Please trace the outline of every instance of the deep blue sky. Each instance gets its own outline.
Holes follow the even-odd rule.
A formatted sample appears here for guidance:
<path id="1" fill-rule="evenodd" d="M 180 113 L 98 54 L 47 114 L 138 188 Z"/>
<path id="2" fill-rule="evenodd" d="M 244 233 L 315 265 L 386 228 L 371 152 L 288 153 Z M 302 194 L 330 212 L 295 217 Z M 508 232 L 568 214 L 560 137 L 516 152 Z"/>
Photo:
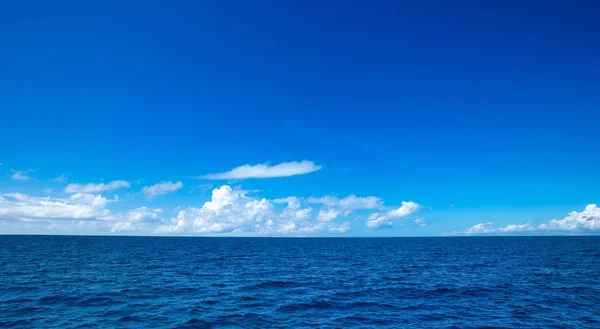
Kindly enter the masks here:
<path id="1" fill-rule="evenodd" d="M 599 150 L 600 88 L 600 4 L 592 1 L 466 1 L 459 4 L 439 1 L 111 1 L 97 2 L 5 1 L 0 4 L 0 161 L 5 175 L 0 180 L 0 193 L 19 192 L 37 196 L 50 179 L 65 173 L 73 183 L 144 179 L 148 185 L 164 180 L 182 181 L 186 188 L 154 202 L 162 207 L 180 205 L 201 206 L 211 195 L 188 193 L 187 188 L 206 183 L 189 177 L 227 171 L 241 165 L 309 160 L 323 166 L 318 172 L 291 177 L 228 182 L 248 190 L 259 190 L 265 198 L 324 196 L 378 196 L 392 207 L 410 199 L 424 206 L 422 215 L 435 223 L 422 230 L 393 227 L 393 235 L 437 234 L 490 220 L 499 223 L 547 221 L 600 200 Z M 12 170 L 34 169 L 29 182 L 11 180 Z M 366 227 L 352 224 L 354 234 L 368 234 Z"/>

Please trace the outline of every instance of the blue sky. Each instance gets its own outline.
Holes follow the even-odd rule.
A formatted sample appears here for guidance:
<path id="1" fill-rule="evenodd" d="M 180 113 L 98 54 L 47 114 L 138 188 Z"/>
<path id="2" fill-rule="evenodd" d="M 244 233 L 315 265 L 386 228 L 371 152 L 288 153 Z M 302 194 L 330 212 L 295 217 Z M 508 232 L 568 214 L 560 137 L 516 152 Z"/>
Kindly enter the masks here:
<path id="1" fill-rule="evenodd" d="M 16 1 L 0 4 L 0 141 L 0 233 L 103 234 L 414 236 L 452 234 L 592 234 L 600 230 L 600 213 L 595 206 L 600 198 L 599 160 L 600 76 L 598 5 L 593 2 L 574 3 L 470 1 L 459 4 L 435 2 L 259 1 L 197 2 L 108 1 L 101 3 Z M 238 169 L 234 175 L 209 176 Z"/>

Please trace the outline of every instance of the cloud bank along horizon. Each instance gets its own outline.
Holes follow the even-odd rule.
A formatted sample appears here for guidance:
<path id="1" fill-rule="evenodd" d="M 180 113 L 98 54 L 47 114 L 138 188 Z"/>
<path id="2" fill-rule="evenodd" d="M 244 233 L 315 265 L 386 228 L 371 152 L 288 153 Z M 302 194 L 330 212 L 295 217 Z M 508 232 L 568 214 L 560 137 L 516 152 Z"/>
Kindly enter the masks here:
<path id="1" fill-rule="evenodd" d="M 416 228 L 426 229 L 431 226 L 424 214 L 416 215 L 424 206 L 414 201 L 403 201 L 388 205 L 378 196 L 359 196 L 352 194 L 341 197 L 332 195 L 316 196 L 291 196 L 276 198 L 261 197 L 257 191 L 245 190 L 239 186 L 221 185 L 213 189 L 208 201 L 193 200 L 192 204 L 180 205 L 167 209 L 152 204 L 158 200 L 185 188 L 183 181 L 162 181 L 141 187 L 137 193 L 127 193 L 125 197 L 120 197 L 116 192 L 128 191 L 135 185 L 125 180 L 114 180 L 109 182 L 87 183 L 67 183 L 62 192 L 49 188 L 43 189 L 48 195 L 38 196 L 14 192 L 0 194 L 0 219 L 5 233 L 176 235 L 298 236 L 325 235 L 353 235 L 353 230 L 384 231 L 397 225 L 411 225 Z M 441 235 L 532 234 L 571 232 L 594 232 L 600 229 L 600 211 L 595 204 L 590 204 L 581 212 L 573 211 L 560 221 L 556 219 L 537 225 L 530 223 L 511 223 L 499 228 L 491 221 L 479 223 L 473 226 Z M 275 164 L 243 165 L 222 173 L 202 175 L 192 179 L 241 181 L 247 179 L 271 179 L 310 174 L 324 168 L 311 161 L 305 160 Z M 25 183 L 31 180 L 43 181 L 29 175 L 33 170 L 11 170 L 13 181 Z M 66 182 L 67 176 L 63 174 L 51 180 L 54 184 Z M 140 201 L 145 204 L 129 208 L 128 203 L 137 205 Z M 109 193 L 116 193 L 111 197 L 102 196 Z"/>

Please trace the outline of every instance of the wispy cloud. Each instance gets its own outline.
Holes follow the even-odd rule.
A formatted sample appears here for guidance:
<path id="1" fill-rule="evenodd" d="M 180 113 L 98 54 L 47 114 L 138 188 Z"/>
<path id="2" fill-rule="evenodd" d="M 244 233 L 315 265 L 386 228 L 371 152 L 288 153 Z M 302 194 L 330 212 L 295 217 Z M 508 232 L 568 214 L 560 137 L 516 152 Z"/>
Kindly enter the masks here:
<path id="1" fill-rule="evenodd" d="M 32 170 L 16 170 L 12 169 L 10 170 L 14 173 L 13 174 L 11 177 L 13 180 L 26 181 L 33 179 L 34 178 L 27 174 L 34 171 Z"/>
<path id="2" fill-rule="evenodd" d="M 151 186 L 146 186 L 142 188 L 142 192 L 146 195 L 148 199 L 150 199 L 156 196 L 166 194 L 177 190 L 183 187 L 183 183 L 181 181 L 175 182 L 168 181 L 164 181 Z"/>
<path id="3" fill-rule="evenodd" d="M 415 224 L 419 226 L 423 227 L 427 226 L 427 220 L 421 217 L 420 218 L 416 218 L 414 221 Z"/>
<path id="4" fill-rule="evenodd" d="M 84 184 L 85 185 L 79 184 L 69 184 L 65 189 L 65 193 L 92 193 L 104 191 L 108 191 L 117 189 L 122 188 L 128 188 L 131 186 L 129 182 L 121 180 L 117 180 L 111 182 L 107 184 L 101 183 L 96 184 L 92 183 Z"/>
<path id="5" fill-rule="evenodd" d="M 61 183 L 66 181 L 67 179 L 67 178 L 66 174 L 63 174 L 53 179 L 54 181 L 59 182 Z"/>
<path id="6" fill-rule="evenodd" d="M 233 169 L 227 172 L 204 175 L 198 178 L 204 179 L 217 180 L 259 178 L 265 178 L 286 177 L 311 173 L 319 170 L 323 167 L 311 161 L 304 160 L 300 162 L 286 162 L 275 165 L 263 164 L 251 165 L 247 164 Z"/>

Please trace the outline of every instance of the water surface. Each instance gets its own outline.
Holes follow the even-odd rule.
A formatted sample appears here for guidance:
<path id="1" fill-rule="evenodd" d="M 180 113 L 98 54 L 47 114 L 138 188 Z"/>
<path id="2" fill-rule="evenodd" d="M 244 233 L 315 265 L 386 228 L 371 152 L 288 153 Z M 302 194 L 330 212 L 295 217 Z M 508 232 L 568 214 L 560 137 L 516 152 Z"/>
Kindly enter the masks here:
<path id="1" fill-rule="evenodd" d="M 386 238 L 316 238 L 300 239 L 266 238 L 208 238 L 0 236 L 0 327 L 35 328 L 203 328 L 331 328 L 338 327 L 377 328 L 381 327 L 438 328 L 514 327 L 523 328 L 555 327 L 600 328 L 600 237 Z"/>

